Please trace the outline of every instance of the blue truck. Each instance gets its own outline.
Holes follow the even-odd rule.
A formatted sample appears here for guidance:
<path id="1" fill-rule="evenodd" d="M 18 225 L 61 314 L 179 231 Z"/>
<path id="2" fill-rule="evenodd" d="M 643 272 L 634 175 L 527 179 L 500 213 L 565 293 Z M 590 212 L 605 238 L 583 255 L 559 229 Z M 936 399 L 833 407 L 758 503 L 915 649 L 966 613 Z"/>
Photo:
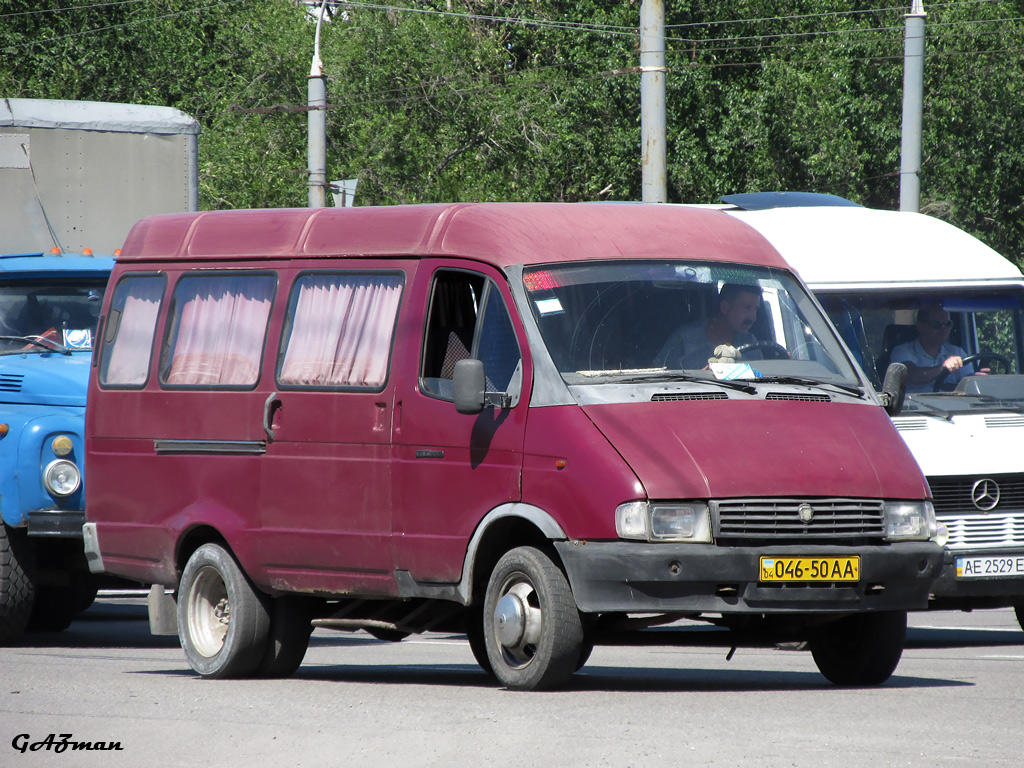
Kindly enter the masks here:
<path id="1" fill-rule="evenodd" d="M 26 630 L 60 631 L 91 603 L 101 582 L 88 569 L 83 549 L 84 495 L 84 418 L 88 377 L 99 311 L 116 252 L 134 221 L 150 214 L 198 210 L 197 153 L 199 127 L 195 120 L 176 109 L 156 106 L 56 100 L 0 99 L 0 520 L 0 644 L 16 643 Z"/>

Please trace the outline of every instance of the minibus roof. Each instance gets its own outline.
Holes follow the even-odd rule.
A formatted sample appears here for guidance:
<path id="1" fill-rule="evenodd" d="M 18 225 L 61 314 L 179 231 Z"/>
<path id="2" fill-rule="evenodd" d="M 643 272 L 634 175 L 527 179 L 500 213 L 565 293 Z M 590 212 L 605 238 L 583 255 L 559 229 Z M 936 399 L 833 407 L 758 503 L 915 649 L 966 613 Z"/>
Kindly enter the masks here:
<path id="1" fill-rule="evenodd" d="M 759 233 L 721 211 L 655 204 L 631 203 L 461 203 L 453 204 L 307 209 L 238 210 L 152 216 L 139 221 L 131 230 L 119 257 L 120 262 L 234 260 L 355 256 L 456 256 L 474 258 L 502 267 L 576 260 L 671 258 L 748 263 L 785 268 L 789 266 Z"/>
<path id="2" fill-rule="evenodd" d="M 856 206 L 819 206 L 809 207 L 780 207 L 755 210 L 723 209 L 730 215 L 754 227 L 769 240 L 808 285 L 816 289 L 857 287 L 881 289 L 908 285 L 925 286 L 1020 284 L 1024 282 L 1020 270 L 1011 262 L 976 238 L 948 223 L 920 213 L 877 210 Z"/>

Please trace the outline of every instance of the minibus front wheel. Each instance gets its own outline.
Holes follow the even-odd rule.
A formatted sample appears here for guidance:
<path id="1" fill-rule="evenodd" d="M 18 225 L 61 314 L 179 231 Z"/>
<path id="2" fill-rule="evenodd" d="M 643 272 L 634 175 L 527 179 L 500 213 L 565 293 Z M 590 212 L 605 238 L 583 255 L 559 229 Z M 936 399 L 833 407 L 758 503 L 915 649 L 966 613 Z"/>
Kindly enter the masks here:
<path id="1" fill-rule="evenodd" d="M 853 614 L 819 627 L 810 639 L 809 646 L 818 669 L 830 682 L 842 686 L 859 686 L 878 685 L 886 681 L 896 669 L 901 658 L 906 636 L 907 615 L 904 610 Z"/>
<path id="2" fill-rule="evenodd" d="M 179 585 L 177 609 L 180 640 L 187 659 L 194 670 L 204 677 L 217 678 L 245 677 L 255 672 L 264 655 L 270 632 L 270 620 L 266 602 L 249 581 L 232 555 L 220 545 L 209 543 L 199 547 L 188 560 Z"/>
<path id="3" fill-rule="evenodd" d="M 483 615 L 484 642 L 492 672 L 501 683 L 510 689 L 531 690 L 552 688 L 565 683 L 577 669 L 584 643 L 584 634 L 581 618 L 565 575 L 548 554 L 535 548 L 523 546 L 509 551 L 497 563 L 490 576 L 485 595 Z"/>

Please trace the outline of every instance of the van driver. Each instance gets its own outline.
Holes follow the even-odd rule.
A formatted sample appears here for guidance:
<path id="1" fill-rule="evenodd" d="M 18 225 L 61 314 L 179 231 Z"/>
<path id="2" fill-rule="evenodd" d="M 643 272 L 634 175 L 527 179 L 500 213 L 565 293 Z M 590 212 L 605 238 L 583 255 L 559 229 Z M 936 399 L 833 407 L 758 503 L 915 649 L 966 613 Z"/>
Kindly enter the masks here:
<path id="1" fill-rule="evenodd" d="M 738 348 L 744 345 L 757 343 L 757 338 L 750 331 L 755 321 L 761 301 L 761 291 L 758 286 L 733 283 L 724 283 L 718 293 L 718 314 L 712 317 L 703 325 L 686 325 L 673 332 L 662 346 L 655 358 L 655 365 L 671 368 L 704 369 L 718 346 L 726 345 Z M 761 359 L 762 354 L 754 349 L 745 354 L 746 359 Z"/>

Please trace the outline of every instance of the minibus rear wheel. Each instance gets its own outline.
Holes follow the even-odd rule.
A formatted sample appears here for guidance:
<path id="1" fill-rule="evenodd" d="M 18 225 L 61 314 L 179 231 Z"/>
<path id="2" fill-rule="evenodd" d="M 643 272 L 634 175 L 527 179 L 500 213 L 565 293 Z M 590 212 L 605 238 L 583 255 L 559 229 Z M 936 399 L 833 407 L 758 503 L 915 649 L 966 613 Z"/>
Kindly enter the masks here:
<path id="1" fill-rule="evenodd" d="M 177 609 L 180 641 L 188 662 L 196 672 L 205 677 L 216 678 L 245 677 L 255 672 L 264 655 L 270 631 L 270 620 L 266 601 L 249 581 L 231 554 L 218 544 L 208 543 L 199 547 L 187 561 L 179 586 Z"/>
<path id="2" fill-rule="evenodd" d="M 257 677 L 274 678 L 285 678 L 290 676 L 297 670 L 305 656 L 313 629 L 312 622 L 317 603 L 316 599 L 293 595 L 285 595 L 269 600 L 270 626 L 266 648 L 256 671 Z"/>
<path id="3" fill-rule="evenodd" d="M 810 639 L 809 644 L 812 655 L 819 670 L 830 682 L 842 686 L 861 686 L 878 685 L 886 681 L 898 666 L 905 643 L 907 622 L 907 612 L 894 611 L 854 614 L 827 624 L 817 629 Z"/>
<path id="4" fill-rule="evenodd" d="M 499 682 L 511 689 L 530 690 L 553 688 L 565 683 L 576 670 L 581 658 L 584 636 L 581 618 L 566 577 L 547 553 L 532 547 L 519 547 L 503 555 L 491 573 L 486 590 L 483 615 L 484 640 L 491 669 Z"/>

